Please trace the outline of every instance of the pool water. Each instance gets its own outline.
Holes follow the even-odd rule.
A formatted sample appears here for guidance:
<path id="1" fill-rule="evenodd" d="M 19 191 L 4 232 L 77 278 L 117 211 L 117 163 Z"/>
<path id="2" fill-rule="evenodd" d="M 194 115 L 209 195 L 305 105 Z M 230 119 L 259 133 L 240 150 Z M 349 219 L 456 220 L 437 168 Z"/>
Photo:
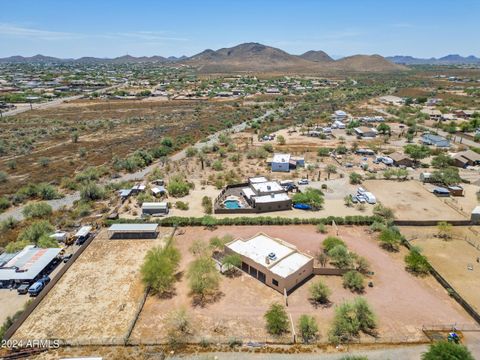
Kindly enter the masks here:
<path id="1" fill-rule="evenodd" d="M 238 200 L 225 200 L 224 202 L 225 208 L 230 209 L 241 209 L 240 204 Z"/>

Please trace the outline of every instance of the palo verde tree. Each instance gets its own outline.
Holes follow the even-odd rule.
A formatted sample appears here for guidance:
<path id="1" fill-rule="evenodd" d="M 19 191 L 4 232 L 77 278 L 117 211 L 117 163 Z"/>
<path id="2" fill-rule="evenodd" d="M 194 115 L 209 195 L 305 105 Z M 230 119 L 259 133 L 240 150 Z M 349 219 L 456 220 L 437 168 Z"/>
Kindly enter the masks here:
<path id="1" fill-rule="evenodd" d="M 281 335 L 284 333 L 288 332 L 289 324 L 288 316 L 285 310 L 284 306 L 278 303 L 273 303 L 265 314 L 264 316 L 266 323 L 267 330 L 270 334 L 275 335 Z"/>
<path id="2" fill-rule="evenodd" d="M 176 278 L 175 277 L 179 264 L 181 256 L 177 248 L 174 247 L 172 238 L 164 247 L 154 247 L 147 252 L 144 262 L 141 268 L 141 272 L 143 283 L 155 293 L 161 296 L 168 295 L 171 291 Z"/>

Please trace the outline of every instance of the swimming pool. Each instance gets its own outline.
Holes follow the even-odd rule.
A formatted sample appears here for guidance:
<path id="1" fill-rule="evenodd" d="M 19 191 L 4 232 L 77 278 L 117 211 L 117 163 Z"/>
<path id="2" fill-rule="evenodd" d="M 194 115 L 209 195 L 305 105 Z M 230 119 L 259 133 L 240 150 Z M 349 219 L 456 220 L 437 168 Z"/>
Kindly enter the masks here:
<path id="1" fill-rule="evenodd" d="M 225 208 L 230 209 L 239 209 L 241 208 L 240 204 L 238 200 L 234 200 L 230 199 L 224 201 Z"/>

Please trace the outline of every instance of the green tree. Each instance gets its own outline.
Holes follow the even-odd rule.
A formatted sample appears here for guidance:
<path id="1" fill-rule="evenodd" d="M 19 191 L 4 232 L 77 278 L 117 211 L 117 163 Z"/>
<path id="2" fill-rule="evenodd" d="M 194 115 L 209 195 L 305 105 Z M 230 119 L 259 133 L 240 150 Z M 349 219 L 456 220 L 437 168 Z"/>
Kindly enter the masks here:
<path id="1" fill-rule="evenodd" d="M 285 310 L 284 306 L 278 303 L 273 303 L 265 314 L 264 316 L 266 323 L 267 330 L 270 334 L 275 335 L 280 335 L 284 333 L 288 332 L 289 324 L 288 316 Z"/>
<path id="2" fill-rule="evenodd" d="M 409 252 L 405 257 L 406 269 L 411 272 L 417 275 L 425 275 L 429 273 L 431 267 L 426 257 L 421 254 L 421 250 L 417 247 L 412 247 Z"/>
<path id="3" fill-rule="evenodd" d="M 408 155 L 413 159 L 415 163 L 418 163 L 418 161 L 427 157 L 430 155 L 430 150 L 427 146 L 423 145 L 409 144 L 404 146 L 404 152 Z"/>
<path id="4" fill-rule="evenodd" d="M 328 178 L 329 180 L 331 174 L 335 174 L 337 171 L 337 169 L 335 165 L 331 164 L 327 165 L 325 170 L 326 170 Z"/>
<path id="5" fill-rule="evenodd" d="M 314 302 L 322 304 L 327 304 L 329 301 L 329 297 L 331 294 L 331 290 L 320 280 L 317 281 L 312 283 L 309 288 L 310 297 Z"/>
<path id="6" fill-rule="evenodd" d="M 401 234 L 397 231 L 394 229 L 390 228 L 386 228 L 381 231 L 379 238 L 382 247 L 389 251 L 398 251 L 401 243 Z"/>
<path id="7" fill-rule="evenodd" d="M 141 269 L 142 280 L 146 286 L 150 288 L 155 293 L 161 296 L 171 293 L 172 287 L 176 280 L 175 276 L 178 269 L 181 256 L 177 248 L 175 248 L 172 242 L 174 240 L 170 240 L 168 244 L 163 247 L 155 247 L 149 250 L 146 255 L 143 263 Z"/>
<path id="8" fill-rule="evenodd" d="M 322 208 L 323 202 L 324 204 L 323 192 L 317 189 L 311 188 L 309 187 L 304 191 L 300 193 L 296 193 L 292 198 L 293 203 L 300 203 L 310 205 L 313 209 L 317 210 Z"/>
<path id="9" fill-rule="evenodd" d="M 27 241 L 36 244 L 43 235 L 50 235 L 54 232 L 54 228 L 48 221 L 44 220 L 39 220 L 34 222 L 22 231 L 19 235 L 17 239 L 19 241 Z"/>
<path id="10" fill-rule="evenodd" d="M 279 135 L 275 138 L 277 138 L 277 143 L 280 145 L 285 145 L 286 143 L 285 137 L 283 135 Z"/>
<path id="11" fill-rule="evenodd" d="M 364 284 L 364 278 L 359 272 L 355 270 L 353 270 L 346 272 L 343 276 L 343 286 L 355 292 L 363 292 L 365 287 Z"/>
<path id="12" fill-rule="evenodd" d="M 304 343 L 309 343 L 315 340 L 318 336 L 318 326 L 316 321 L 314 317 L 312 316 L 306 315 L 304 314 L 300 316 L 298 325 L 299 329 L 300 336 L 301 336 Z"/>
<path id="13" fill-rule="evenodd" d="M 377 128 L 378 132 L 384 135 L 387 134 L 389 134 L 390 136 L 391 130 L 390 126 L 384 123 L 382 123 L 377 126 Z"/>
<path id="14" fill-rule="evenodd" d="M 422 354 L 421 360 L 475 360 L 468 348 L 462 345 L 451 342 L 445 341 L 438 341 L 430 344 L 428 351 Z"/>
<path id="15" fill-rule="evenodd" d="M 228 254 L 223 257 L 222 262 L 222 271 L 224 270 L 228 273 L 229 273 L 240 267 L 242 263 L 242 259 L 240 255 L 236 254 Z"/>
<path id="16" fill-rule="evenodd" d="M 432 180 L 432 181 L 437 182 L 443 184 L 447 186 L 458 184 L 463 181 L 462 180 L 460 176 L 458 168 L 452 167 L 448 167 L 446 168 L 440 169 L 432 172 L 431 176 Z"/>
<path id="17" fill-rule="evenodd" d="M 434 167 L 439 169 L 448 167 L 453 165 L 454 161 L 452 157 L 447 154 L 443 153 L 440 153 L 440 154 L 436 156 L 432 159 L 431 164 Z"/>
<path id="18" fill-rule="evenodd" d="M 188 265 L 187 275 L 191 292 L 196 297 L 198 297 L 199 302 L 202 303 L 206 301 L 207 297 L 215 293 L 219 285 L 220 278 L 213 259 L 208 256 L 201 256 Z"/>

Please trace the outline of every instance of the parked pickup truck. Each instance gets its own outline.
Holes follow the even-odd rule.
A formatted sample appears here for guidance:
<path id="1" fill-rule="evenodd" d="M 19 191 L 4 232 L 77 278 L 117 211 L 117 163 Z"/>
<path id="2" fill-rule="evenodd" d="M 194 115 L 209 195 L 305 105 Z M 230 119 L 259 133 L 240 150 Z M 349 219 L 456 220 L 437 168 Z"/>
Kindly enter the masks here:
<path id="1" fill-rule="evenodd" d="M 33 284 L 32 284 L 28 290 L 28 292 L 30 295 L 31 296 L 37 296 L 44 288 L 50 281 L 50 279 L 48 276 L 44 276 Z"/>

